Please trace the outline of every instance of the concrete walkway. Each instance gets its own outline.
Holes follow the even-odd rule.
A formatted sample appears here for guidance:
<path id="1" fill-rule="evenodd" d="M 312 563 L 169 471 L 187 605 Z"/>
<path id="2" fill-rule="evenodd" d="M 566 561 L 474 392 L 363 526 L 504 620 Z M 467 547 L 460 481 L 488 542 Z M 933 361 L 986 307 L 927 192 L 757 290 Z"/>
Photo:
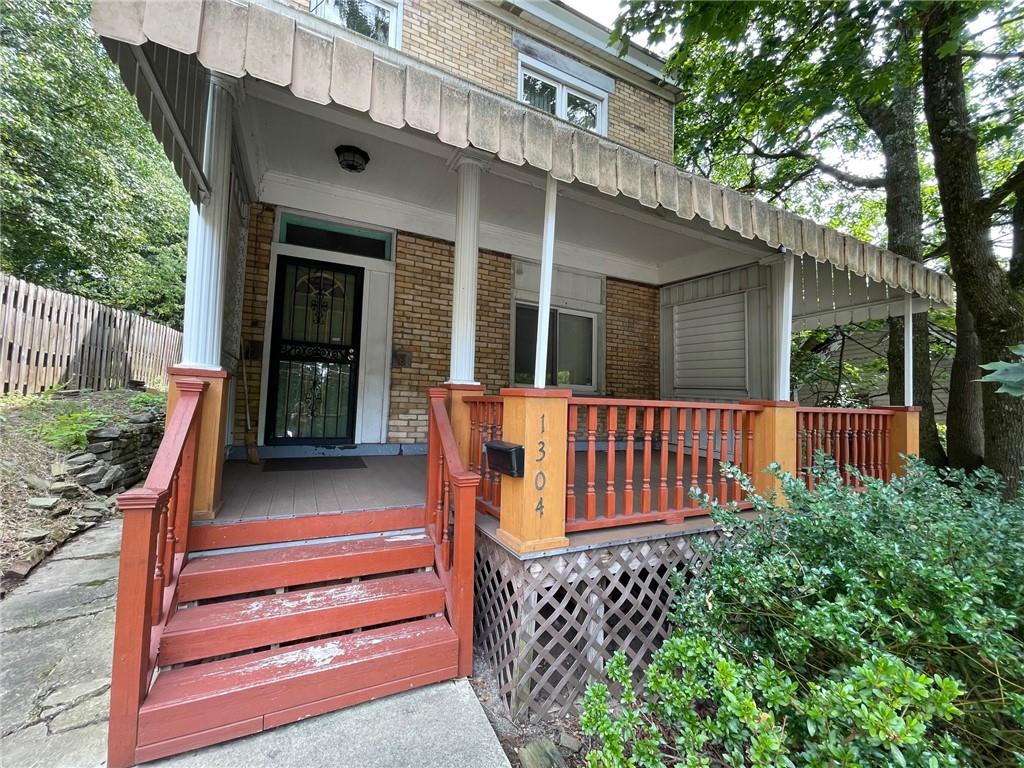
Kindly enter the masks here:
<path id="1" fill-rule="evenodd" d="M 91 768 L 105 765 L 106 729 L 120 522 L 111 521 L 95 527 L 61 549 L 0 604 L 0 764 L 14 768 Z M 469 684 L 464 680 L 439 684 L 275 729 L 258 735 L 153 763 L 161 768 L 253 768 L 264 765 L 279 768 L 345 768 L 509 768 L 509 764 Z"/>

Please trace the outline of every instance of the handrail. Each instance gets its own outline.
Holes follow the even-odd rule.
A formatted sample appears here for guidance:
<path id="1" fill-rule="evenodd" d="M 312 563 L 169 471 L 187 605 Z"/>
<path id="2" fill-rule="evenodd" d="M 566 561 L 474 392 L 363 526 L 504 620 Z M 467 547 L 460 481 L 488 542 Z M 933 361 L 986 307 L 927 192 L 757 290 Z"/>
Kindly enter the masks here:
<path id="1" fill-rule="evenodd" d="M 570 397 L 569 401 L 570 405 L 603 406 L 658 408 L 706 408 L 710 407 L 718 409 L 759 412 L 765 409 L 762 404 L 746 402 L 741 403 L 660 400 L 619 398 L 609 397 Z"/>
<path id="2" fill-rule="evenodd" d="M 890 416 L 895 412 L 893 408 L 884 407 L 868 408 L 842 408 L 798 405 L 797 408 L 798 413 L 846 413 L 850 412 L 860 414 L 881 415 Z"/>
<path id="3" fill-rule="evenodd" d="M 165 625 L 176 609 L 178 577 L 187 559 L 202 397 L 207 383 L 201 380 L 183 379 L 173 382 L 180 396 L 166 427 L 165 434 L 143 486 L 123 493 L 118 497 L 118 505 L 123 514 L 123 524 L 115 623 L 108 743 L 108 767 L 117 768 L 136 764 L 139 710 L 148 692 L 156 668 L 159 643 Z"/>
<path id="4" fill-rule="evenodd" d="M 481 475 L 466 469 L 461 459 L 445 403 L 447 389 L 431 388 L 428 392 L 430 403 L 428 413 L 428 462 L 426 504 L 427 524 L 435 546 L 435 566 L 445 590 L 445 602 L 451 624 L 458 638 L 458 672 L 461 677 L 472 674 L 473 633 L 473 581 L 475 542 L 475 498 Z"/>

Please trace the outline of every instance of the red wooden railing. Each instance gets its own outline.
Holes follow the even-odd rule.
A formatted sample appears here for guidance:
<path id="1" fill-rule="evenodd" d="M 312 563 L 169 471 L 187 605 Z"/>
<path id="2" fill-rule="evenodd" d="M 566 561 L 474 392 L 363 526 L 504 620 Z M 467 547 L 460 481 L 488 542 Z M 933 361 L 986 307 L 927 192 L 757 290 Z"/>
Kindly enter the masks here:
<path id="1" fill-rule="evenodd" d="M 489 467 L 484 446 L 487 441 L 502 439 L 503 401 L 501 397 L 493 396 L 469 396 L 464 401 L 469 405 L 470 421 L 470 438 L 468 464 L 469 470 L 480 474 L 481 480 L 477 495 L 476 506 L 481 511 L 500 518 L 501 488 L 501 475 Z"/>
<path id="2" fill-rule="evenodd" d="M 797 411 L 797 456 L 798 472 L 809 488 L 814 489 L 815 479 L 811 470 L 816 452 L 824 452 L 834 459 L 844 482 L 851 485 L 859 484 L 850 467 L 864 476 L 888 480 L 890 475 L 889 456 L 893 412 L 885 409 L 850 409 L 799 407 Z"/>
<path id="3" fill-rule="evenodd" d="M 185 379 L 174 382 L 179 394 L 179 400 L 166 426 L 164 436 L 143 487 L 130 490 L 118 496 L 118 505 L 123 514 L 123 525 L 114 638 L 108 747 L 108 764 L 114 768 L 135 764 L 139 709 L 147 694 L 156 668 L 157 652 L 164 627 L 176 610 L 178 577 L 188 557 L 188 542 L 200 423 L 200 407 L 206 381 Z"/>
<path id="4" fill-rule="evenodd" d="M 459 639 L 458 671 L 459 677 L 472 674 L 473 631 L 473 580 L 475 541 L 475 501 L 481 476 L 464 468 L 445 405 L 446 388 L 430 388 L 429 393 L 430 401 L 428 431 L 428 465 L 426 497 L 427 528 L 434 541 L 436 570 L 445 590 L 446 609 L 452 626 Z"/>
<path id="5" fill-rule="evenodd" d="M 723 502 L 745 502 L 740 484 L 719 471 L 720 462 L 728 462 L 751 472 L 755 414 L 763 409 L 761 405 L 588 398 L 569 399 L 566 489 L 566 531 L 570 531 L 662 520 L 674 521 L 705 513 L 690 496 L 693 487 Z"/>

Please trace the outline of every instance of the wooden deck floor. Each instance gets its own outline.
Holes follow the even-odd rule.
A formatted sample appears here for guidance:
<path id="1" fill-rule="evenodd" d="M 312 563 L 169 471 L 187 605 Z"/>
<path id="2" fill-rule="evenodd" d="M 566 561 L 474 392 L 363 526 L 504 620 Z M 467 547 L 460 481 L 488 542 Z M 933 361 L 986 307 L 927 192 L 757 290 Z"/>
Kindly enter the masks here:
<path id="1" fill-rule="evenodd" d="M 418 506 L 424 504 L 426 475 L 426 456 L 365 456 L 363 468 L 294 470 L 265 472 L 262 467 L 241 461 L 225 462 L 222 493 L 224 504 L 215 522 L 327 514 L 351 511 Z M 310 459 L 313 466 L 317 459 Z"/>

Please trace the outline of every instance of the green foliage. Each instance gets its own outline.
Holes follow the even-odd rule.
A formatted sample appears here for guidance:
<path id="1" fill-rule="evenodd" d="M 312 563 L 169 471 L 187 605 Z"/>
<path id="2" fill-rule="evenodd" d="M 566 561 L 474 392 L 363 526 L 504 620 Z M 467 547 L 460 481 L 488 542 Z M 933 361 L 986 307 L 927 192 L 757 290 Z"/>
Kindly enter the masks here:
<path id="1" fill-rule="evenodd" d="M 106 424 L 110 417 L 87 410 L 73 410 L 56 414 L 52 418 L 39 425 L 38 432 L 41 439 L 50 447 L 63 450 L 83 449 L 87 444 L 87 433 Z"/>
<path id="2" fill-rule="evenodd" d="M 133 413 L 138 413 L 147 410 L 152 410 L 165 411 L 166 407 L 167 397 L 166 393 L 159 393 L 141 392 L 129 398 L 128 403 L 129 410 Z"/>
<path id="3" fill-rule="evenodd" d="M 992 372 L 982 377 L 981 381 L 1001 384 L 996 392 L 1012 395 L 1016 397 L 1024 397 L 1024 345 L 1017 345 L 1010 349 L 1011 353 L 1016 356 L 1016 360 L 1009 362 L 1003 361 L 981 364 L 980 367 Z"/>
<path id="4" fill-rule="evenodd" d="M 180 327 L 184 289 L 184 261 L 188 197 L 88 24 L 88 0 L 0 0 L 0 186 L 0 206 L 5 214 L 0 239 L 0 268 L 17 276 L 54 289 L 70 291 Z"/>
<path id="5" fill-rule="evenodd" d="M 935 470 L 913 460 L 906 475 L 889 484 L 863 478 L 864 491 L 845 488 L 833 466 L 819 466 L 815 492 L 789 477 L 782 482 L 788 509 L 754 496 L 758 517 L 749 521 L 704 499 L 726 534 L 727 544 L 716 553 L 711 567 L 683 586 L 672 616 L 678 628 L 645 671 L 642 692 L 634 691 L 623 658 L 608 667 L 609 679 L 624 692 L 613 706 L 607 686 L 593 685 L 586 694 L 583 724 L 598 746 L 588 757 L 590 766 L 733 765 L 865 766 L 1010 765 L 1024 760 L 1024 548 L 1019 534 L 1024 522 L 1024 501 L 1019 493 L 1008 501 L 998 477 L 986 469 L 974 474 Z"/>

